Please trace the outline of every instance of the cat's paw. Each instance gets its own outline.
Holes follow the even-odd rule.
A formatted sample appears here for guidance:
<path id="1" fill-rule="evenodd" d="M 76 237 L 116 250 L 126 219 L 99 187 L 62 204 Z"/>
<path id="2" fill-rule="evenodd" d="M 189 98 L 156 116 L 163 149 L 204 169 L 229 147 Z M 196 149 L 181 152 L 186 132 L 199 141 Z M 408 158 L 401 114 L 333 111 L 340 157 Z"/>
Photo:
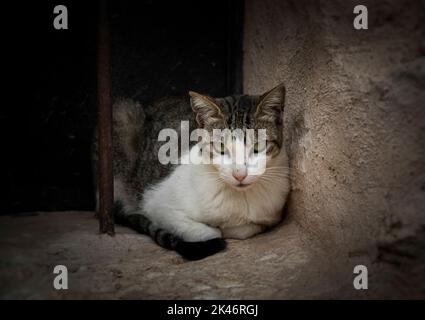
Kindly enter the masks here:
<path id="1" fill-rule="evenodd" d="M 185 258 L 189 260 L 199 260 L 216 253 L 225 249 L 227 244 L 225 240 L 221 238 L 215 238 L 204 241 L 191 242 L 183 241 L 179 242 L 175 247 L 175 251 Z"/>
<path id="2" fill-rule="evenodd" d="M 222 229 L 223 237 L 226 238 L 237 239 L 241 240 L 249 238 L 255 235 L 264 231 L 265 230 L 265 226 L 260 225 L 251 223 L 252 224 L 248 224 L 237 226 L 230 227 Z"/>
<path id="3" fill-rule="evenodd" d="M 188 242 L 203 242 L 212 239 L 218 238 L 222 238 L 222 233 L 220 229 L 201 223 L 191 223 L 187 229 L 180 232 L 181 238 Z"/>

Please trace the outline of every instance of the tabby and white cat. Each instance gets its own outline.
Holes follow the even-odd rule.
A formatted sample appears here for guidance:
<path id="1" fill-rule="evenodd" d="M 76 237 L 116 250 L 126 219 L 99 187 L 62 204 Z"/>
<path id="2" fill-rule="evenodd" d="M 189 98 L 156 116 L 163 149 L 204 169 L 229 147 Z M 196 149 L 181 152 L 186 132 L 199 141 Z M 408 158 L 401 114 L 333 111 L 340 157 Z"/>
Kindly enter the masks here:
<path id="1" fill-rule="evenodd" d="M 260 96 L 239 95 L 222 98 L 213 98 L 190 91 L 190 102 L 184 99 L 168 98 L 143 108 L 133 100 L 119 100 L 114 105 L 113 145 L 115 214 L 115 221 L 151 236 L 159 245 L 176 251 L 189 260 L 200 259 L 224 249 L 226 245 L 224 238 L 246 239 L 278 223 L 290 188 L 288 160 L 283 142 L 282 129 L 285 89 L 281 85 Z M 210 164 L 181 164 L 174 167 L 160 164 L 157 157 L 159 148 L 158 135 L 162 128 L 173 128 L 179 130 L 181 120 L 191 120 L 191 130 L 197 126 L 210 132 L 214 129 L 266 129 L 267 148 L 264 168 L 253 168 L 247 162 L 243 164 L 215 161 Z M 221 145 L 220 150 L 210 149 L 213 158 L 226 157 L 233 161 L 232 146 Z M 245 145 L 248 158 L 255 159 L 258 155 L 257 144 L 244 141 L 232 141 Z M 200 155 L 196 144 L 183 157 Z"/>

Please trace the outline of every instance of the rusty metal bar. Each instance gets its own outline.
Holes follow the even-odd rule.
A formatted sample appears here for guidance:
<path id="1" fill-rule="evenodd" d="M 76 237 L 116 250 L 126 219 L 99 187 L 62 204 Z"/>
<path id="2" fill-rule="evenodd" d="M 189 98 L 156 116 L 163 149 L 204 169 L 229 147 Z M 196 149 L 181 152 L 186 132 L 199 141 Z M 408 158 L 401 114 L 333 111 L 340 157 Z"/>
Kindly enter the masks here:
<path id="1" fill-rule="evenodd" d="M 106 0 L 99 0 L 98 31 L 97 63 L 98 103 L 98 152 L 99 164 L 98 168 L 99 212 L 99 228 L 101 233 L 114 234 L 114 222 L 112 213 L 113 199 L 113 176 L 112 153 L 112 109 L 111 86 L 111 78 L 110 59 L 111 55 L 109 26 Z"/>

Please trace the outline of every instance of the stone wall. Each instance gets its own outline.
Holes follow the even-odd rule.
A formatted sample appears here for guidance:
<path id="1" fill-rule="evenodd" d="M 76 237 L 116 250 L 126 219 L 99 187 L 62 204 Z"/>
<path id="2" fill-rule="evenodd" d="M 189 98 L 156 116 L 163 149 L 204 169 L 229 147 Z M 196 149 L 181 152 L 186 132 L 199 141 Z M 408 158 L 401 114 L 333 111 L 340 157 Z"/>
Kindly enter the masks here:
<path id="1" fill-rule="evenodd" d="M 359 1 L 315 1 L 247 0 L 245 6 L 244 61 L 244 92 L 254 94 L 261 93 L 282 82 L 286 84 L 287 92 L 284 121 L 284 132 L 292 169 L 293 184 L 289 207 L 289 219 L 301 227 L 302 236 L 311 241 L 325 254 L 335 254 L 337 268 L 344 262 L 364 264 L 372 268 L 372 281 L 380 282 L 376 296 L 383 297 L 389 288 L 401 296 L 425 296 L 425 137 L 425 4 L 418 1 L 361 1 L 369 9 L 369 30 L 355 30 L 353 26 L 353 9 Z"/>

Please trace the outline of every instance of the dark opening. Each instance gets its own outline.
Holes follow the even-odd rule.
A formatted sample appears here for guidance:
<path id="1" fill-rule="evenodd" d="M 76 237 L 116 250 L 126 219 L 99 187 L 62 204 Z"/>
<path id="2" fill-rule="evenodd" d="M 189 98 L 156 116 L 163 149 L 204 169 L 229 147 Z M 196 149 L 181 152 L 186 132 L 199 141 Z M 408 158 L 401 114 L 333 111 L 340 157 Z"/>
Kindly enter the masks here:
<path id="1" fill-rule="evenodd" d="M 67 5 L 69 16 L 69 30 L 57 30 L 53 29 L 53 8 L 59 3 L 49 1 L 40 3 L 27 2 L 21 17 L 25 24 L 15 25 L 15 35 L 12 40 L 15 51 L 20 53 L 19 64 L 13 66 L 13 72 L 20 87 L 25 93 L 15 99 L 17 105 L 1 108 L 0 119 L 5 155 L 6 202 L 2 203 L 2 214 L 27 211 L 74 210 L 90 210 L 94 209 L 93 187 L 90 158 L 91 138 L 96 117 L 96 2 L 63 1 L 59 4 Z M 185 96 L 190 89 L 218 96 L 241 92 L 241 69 L 243 1 L 145 1 L 110 1 L 110 16 L 112 39 L 112 73 L 113 97 L 131 97 L 145 104 L 160 97 L 172 95 Z"/>

